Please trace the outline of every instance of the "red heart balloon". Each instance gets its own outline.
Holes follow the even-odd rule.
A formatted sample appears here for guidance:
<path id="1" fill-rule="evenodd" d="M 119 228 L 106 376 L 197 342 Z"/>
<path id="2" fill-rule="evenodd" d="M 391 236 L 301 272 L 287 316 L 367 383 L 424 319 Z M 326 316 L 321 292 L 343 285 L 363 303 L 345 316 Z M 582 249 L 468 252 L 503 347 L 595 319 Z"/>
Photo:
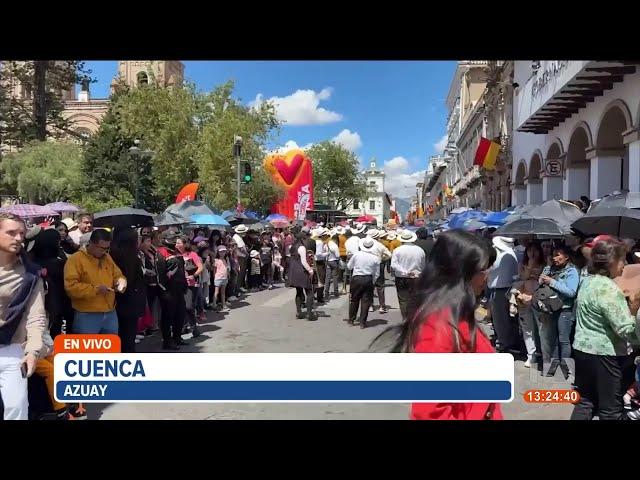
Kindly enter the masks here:
<path id="1" fill-rule="evenodd" d="M 288 164 L 283 160 L 279 158 L 272 163 L 280 175 L 287 185 L 292 185 L 295 179 L 303 164 L 303 155 L 295 155 L 292 159 L 290 164 Z"/>

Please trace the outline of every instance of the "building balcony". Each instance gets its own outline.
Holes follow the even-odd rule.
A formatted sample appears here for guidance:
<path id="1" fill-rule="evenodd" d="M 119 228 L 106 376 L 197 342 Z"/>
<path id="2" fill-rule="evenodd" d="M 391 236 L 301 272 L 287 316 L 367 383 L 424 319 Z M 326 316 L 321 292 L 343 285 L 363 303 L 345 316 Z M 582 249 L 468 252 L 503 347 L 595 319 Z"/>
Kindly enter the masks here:
<path id="1" fill-rule="evenodd" d="M 623 81 L 625 75 L 636 73 L 640 61 L 565 61 L 537 61 L 535 71 L 516 95 L 514 109 L 514 124 L 518 131 L 537 134 L 546 134 L 570 117 L 584 108 L 596 98 L 601 96 L 615 84 Z"/>

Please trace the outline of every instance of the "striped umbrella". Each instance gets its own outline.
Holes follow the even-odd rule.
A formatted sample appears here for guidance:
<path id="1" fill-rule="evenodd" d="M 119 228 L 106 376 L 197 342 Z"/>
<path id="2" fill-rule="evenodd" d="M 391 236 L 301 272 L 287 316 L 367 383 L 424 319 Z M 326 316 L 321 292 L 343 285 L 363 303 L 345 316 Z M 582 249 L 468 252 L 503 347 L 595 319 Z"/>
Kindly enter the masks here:
<path id="1" fill-rule="evenodd" d="M 55 202 L 44 205 L 47 207 L 57 212 L 70 212 L 75 213 L 80 212 L 80 208 L 72 203 L 64 202 Z"/>
<path id="2" fill-rule="evenodd" d="M 60 214 L 56 211 L 50 208 L 43 206 L 31 204 L 16 204 L 1 208 L 0 209 L 0 213 L 10 213 L 23 218 L 47 217 L 50 216 L 59 216 Z"/>

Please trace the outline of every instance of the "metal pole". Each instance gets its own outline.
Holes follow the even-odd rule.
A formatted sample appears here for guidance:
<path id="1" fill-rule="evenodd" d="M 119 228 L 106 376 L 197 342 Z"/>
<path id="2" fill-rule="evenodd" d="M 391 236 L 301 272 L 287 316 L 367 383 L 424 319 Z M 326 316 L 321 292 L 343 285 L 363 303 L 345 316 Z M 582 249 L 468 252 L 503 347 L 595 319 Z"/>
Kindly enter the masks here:
<path id="1" fill-rule="evenodd" d="M 239 213 L 241 205 L 241 173 L 240 171 L 241 157 L 242 137 L 238 136 L 234 136 L 234 142 L 233 151 L 236 158 L 236 171 L 237 193 L 237 200 L 236 209 Z"/>
<path id="2" fill-rule="evenodd" d="M 236 155 L 237 177 L 237 210 L 239 210 L 240 209 L 241 197 L 240 198 L 241 192 L 241 183 L 240 162 L 240 155 Z"/>

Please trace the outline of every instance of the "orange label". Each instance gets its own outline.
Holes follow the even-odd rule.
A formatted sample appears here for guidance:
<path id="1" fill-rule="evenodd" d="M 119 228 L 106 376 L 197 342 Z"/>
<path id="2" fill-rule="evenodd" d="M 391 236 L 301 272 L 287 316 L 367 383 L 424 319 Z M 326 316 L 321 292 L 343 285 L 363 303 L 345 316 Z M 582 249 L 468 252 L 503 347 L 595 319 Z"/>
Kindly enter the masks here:
<path id="1" fill-rule="evenodd" d="M 524 401 L 528 403 L 577 403 L 580 399 L 579 393 L 575 390 L 557 390 L 536 389 L 532 390 L 529 390 L 524 393 Z"/>
<path id="2" fill-rule="evenodd" d="M 121 341 L 118 335 L 110 334 L 86 334 L 78 335 L 69 334 L 65 335 L 58 335 L 54 340 L 54 353 L 120 353 L 121 349 Z"/>

